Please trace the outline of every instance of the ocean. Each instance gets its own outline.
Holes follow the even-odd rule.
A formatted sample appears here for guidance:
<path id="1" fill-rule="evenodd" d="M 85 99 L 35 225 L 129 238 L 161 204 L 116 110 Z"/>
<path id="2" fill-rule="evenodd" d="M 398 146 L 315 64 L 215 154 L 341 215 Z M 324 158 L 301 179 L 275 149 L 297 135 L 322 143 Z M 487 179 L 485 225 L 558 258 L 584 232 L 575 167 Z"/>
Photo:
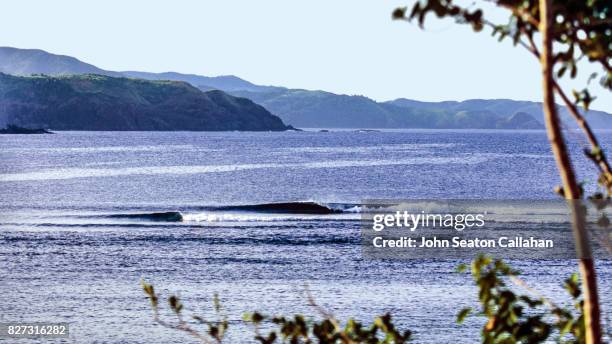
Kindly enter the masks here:
<path id="1" fill-rule="evenodd" d="M 30 321 L 70 322 L 70 338 L 65 343 L 190 343 L 195 341 L 184 333 L 154 325 L 150 306 L 140 286 L 141 278 L 154 285 L 163 296 L 179 293 L 188 313 L 213 318 L 212 296 L 217 292 L 230 325 L 226 343 L 252 343 L 253 327 L 241 321 L 243 312 L 319 315 L 307 302 L 306 290 L 339 319 L 353 317 L 367 323 L 376 316 L 390 311 L 400 327 L 412 330 L 417 343 L 478 343 L 482 318 L 470 317 L 463 326 L 455 324 L 455 315 L 464 306 L 477 306 L 477 294 L 470 275 L 454 272 L 459 260 L 373 260 L 361 255 L 359 206 L 366 199 L 555 199 L 553 188 L 560 182 L 544 131 L 458 130 L 394 130 L 376 131 L 336 130 L 321 132 L 315 129 L 300 132 L 60 132 L 54 135 L 0 135 L 0 295 L 0 322 Z M 518 260 L 511 263 L 522 272 L 527 284 L 554 300 L 569 300 L 560 283 L 578 268 L 573 260 Z M 567 133 L 579 178 L 590 192 L 596 188 L 595 168 L 580 153 L 584 143 L 577 132 Z M 604 311 L 612 311 L 612 263 L 598 260 L 599 288 Z M 612 149 L 612 131 L 598 133 L 605 147 Z M 329 212 L 304 210 L 304 202 L 312 202 Z"/>

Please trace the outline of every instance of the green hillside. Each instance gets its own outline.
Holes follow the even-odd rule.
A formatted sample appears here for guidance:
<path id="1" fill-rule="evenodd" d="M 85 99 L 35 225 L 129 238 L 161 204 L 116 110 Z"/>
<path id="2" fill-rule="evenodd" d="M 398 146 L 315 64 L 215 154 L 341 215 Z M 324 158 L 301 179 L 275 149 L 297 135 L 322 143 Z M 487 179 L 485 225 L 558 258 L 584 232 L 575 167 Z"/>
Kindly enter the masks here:
<path id="1" fill-rule="evenodd" d="M 204 92 L 184 82 L 168 81 L 153 81 L 88 74 L 55 77 L 40 75 L 25 77 L 0 74 L 0 127 L 10 124 L 24 127 L 47 128 L 58 130 L 180 130 L 197 131 L 248 130 L 256 131 L 283 130 L 288 129 L 279 118 L 271 114 L 267 110 L 247 99 L 231 96 L 221 91 Z"/>

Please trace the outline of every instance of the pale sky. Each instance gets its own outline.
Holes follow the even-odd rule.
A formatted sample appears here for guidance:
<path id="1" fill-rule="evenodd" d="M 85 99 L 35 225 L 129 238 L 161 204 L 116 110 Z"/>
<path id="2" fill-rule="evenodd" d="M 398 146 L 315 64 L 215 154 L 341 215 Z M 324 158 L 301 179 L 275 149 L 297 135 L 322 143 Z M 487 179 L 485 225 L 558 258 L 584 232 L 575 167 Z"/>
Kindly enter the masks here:
<path id="1" fill-rule="evenodd" d="M 69 55 L 107 70 L 133 70 L 155 72 L 173 71 L 211 76 L 232 74 L 257 84 L 324 90 L 337 93 L 364 95 L 381 101 L 402 97 L 425 101 L 458 100 L 473 98 L 504 98 L 539 101 L 541 95 L 538 63 L 525 51 L 508 42 L 499 43 L 487 33 L 475 34 L 467 27 L 431 18 L 425 31 L 418 28 L 416 24 L 391 21 L 390 14 L 396 6 L 413 4 L 413 0 L 306 0 L 300 1 L 278 0 L 225 0 L 221 1 L 189 0 L 99 0 L 95 1 L 69 0 L 10 0 L 1 2 L 0 46 L 41 49 L 58 54 Z M 592 88 L 597 98 L 592 108 L 612 112 L 612 95 L 598 86 Z M 585 78 L 575 85 L 581 86 L 589 73 L 585 70 Z"/>

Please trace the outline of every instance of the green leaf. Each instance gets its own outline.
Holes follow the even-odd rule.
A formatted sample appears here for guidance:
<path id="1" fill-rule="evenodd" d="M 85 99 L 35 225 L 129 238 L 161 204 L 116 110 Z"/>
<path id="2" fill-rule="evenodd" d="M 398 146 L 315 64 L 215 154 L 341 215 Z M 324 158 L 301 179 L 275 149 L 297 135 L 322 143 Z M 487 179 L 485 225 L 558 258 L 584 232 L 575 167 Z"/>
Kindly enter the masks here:
<path id="1" fill-rule="evenodd" d="M 463 322 L 467 316 L 471 313 L 472 309 L 470 308 L 464 308 L 458 313 L 456 321 L 459 324 L 463 323 Z"/>

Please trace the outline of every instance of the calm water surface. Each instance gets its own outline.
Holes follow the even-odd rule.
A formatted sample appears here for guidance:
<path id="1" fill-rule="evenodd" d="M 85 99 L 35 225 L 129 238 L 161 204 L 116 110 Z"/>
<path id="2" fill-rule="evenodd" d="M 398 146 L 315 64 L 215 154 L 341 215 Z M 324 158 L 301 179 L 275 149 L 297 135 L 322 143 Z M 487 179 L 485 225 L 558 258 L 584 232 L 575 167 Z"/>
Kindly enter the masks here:
<path id="1" fill-rule="evenodd" d="M 306 283 L 318 301 L 339 317 L 354 316 L 367 322 L 376 314 L 392 311 L 401 325 L 414 330 L 417 343 L 477 343 L 481 320 L 472 319 L 460 327 L 453 322 L 457 309 L 474 304 L 476 295 L 469 276 L 454 273 L 457 261 L 370 261 L 360 257 L 358 214 L 350 211 L 333 215 L 279 214 L 249 207 L 261 203 L 311 201 L 347 208 L 367 198 L 469 198 L 528 199 L 555 198 L 551 190 L 559 182 L 544 131 L 438 131 L 414 130 L 359 133 L 351 131 L 330 132 L 240 133 L 61 132 L 55 135 L 0 135 L 0 285 L 0 321 L 70 321 L 71 338 L 64 342 L 87 343 L 193 343 L 188 336 L 153 325 L 149 305 L 138 284 L 142 277 L 156 285 L 163 294 L 179 292 L 190 311 L 212 317 L 212 295 L 218 292 L 231 323 L 228 343 L 249 343 L 253 331 L 240 321 L 243 312 L 259 310 L 269 314 L 317 313 L 307 305 L 303 287 Z M 531 285 L 551 298 L 566 299 L 559 283 L 576 269 L 573 261 L 514 262 Z M 611 310 L 612 264 L 599 261 L 600 289 L 605 309 Z M 593 184 L 596 174 L 584 157 L 576 156 L 580 178 Z M 578 153 L 582 143 L 571 133 L 572 149 Z M 612 133 L 599 133 L 608 148 L 612 143 Z"/>

